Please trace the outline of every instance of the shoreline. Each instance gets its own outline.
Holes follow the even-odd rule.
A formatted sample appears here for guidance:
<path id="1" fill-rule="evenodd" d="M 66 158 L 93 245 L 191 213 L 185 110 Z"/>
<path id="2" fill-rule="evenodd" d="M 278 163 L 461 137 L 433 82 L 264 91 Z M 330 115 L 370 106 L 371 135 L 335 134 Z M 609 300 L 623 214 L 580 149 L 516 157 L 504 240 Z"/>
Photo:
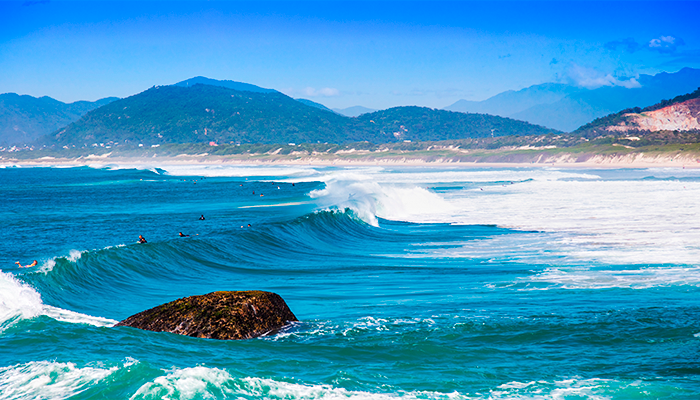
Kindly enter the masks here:
<path id="1" fill-rule="evenodd" d="M 662 168 L 700 169 L 700 157 L 693 154 L 672 154 L 646 155 L 642 153 L 635 153 L 620 155 L 579 155 L 571 153 L 553 154 L 533 154 L 529 161 L 522 160 L 512 161 L 490 161 L 508 154 L 498 154 L 471 160 L 466 160 L 456 153 L 454 157 L 444 156 L 440 157 L 408 154 L 397 156 L 356 158 L 331 155 L 324 157 L 312 156 L 291 158 L 272 155 L 256 155 L 248 156 L 232 155 L 224 156 L 204 154 L 190 155 L 137 157 L 123 156 L 112 156 L 108 153 L 104 155 L 91 155 L 74 158 L 60 157 L 47 157 L 23 159 L 0 157 L 0 166 L 82 166 L 115 164 L 138 165 L 219 165 L 264 166 L 327 166 L 350 167 L 354 166 L 429 167 L 492 168 L 571 168 L 594 169 L 614 169 L 629 168 L 633 169 Z"/>

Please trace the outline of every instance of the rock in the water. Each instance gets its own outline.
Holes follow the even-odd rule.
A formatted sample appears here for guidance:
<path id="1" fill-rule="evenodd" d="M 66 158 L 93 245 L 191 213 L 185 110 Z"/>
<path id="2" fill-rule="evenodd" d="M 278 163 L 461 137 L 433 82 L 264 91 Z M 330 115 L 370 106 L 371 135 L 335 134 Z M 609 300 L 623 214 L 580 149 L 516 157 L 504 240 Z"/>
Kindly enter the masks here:
<path id="1" fill-rule="evenodd" d="M 195 337 L 225 340 L 246 339 L 261 336 L 284 327 L 289 322 L 298 320 L 278 294 L 262 291 L 217 291 L 209 294 L 182 298 L 156 307 L 131 316 L 114 326 L 127 326 L 159 332 L 168 332 Z"/>

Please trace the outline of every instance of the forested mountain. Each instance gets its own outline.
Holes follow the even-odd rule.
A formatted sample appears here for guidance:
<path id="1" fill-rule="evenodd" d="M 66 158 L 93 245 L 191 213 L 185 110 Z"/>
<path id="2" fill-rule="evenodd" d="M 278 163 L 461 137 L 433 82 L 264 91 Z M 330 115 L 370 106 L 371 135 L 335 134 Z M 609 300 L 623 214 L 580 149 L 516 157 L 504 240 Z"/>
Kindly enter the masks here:
<path id="1" fill-rule="evenodd" d="M 300 98 L 296 98 L 295 100 L 312 107 L 318 108 L 322 110 L 329 111 L 333 112 L 334 111 L 330 109 L 322 104 L 306 99 Z"/>
<path id="2" fill-rule="evenodd" d="M 341 143 L 363 141 L 381 143 L 403 140 L 441 140 L 458 138 L 552 133 L 551 130 L 519 121 L 487 115 L 458 113 L 419 107 L 399 107 L 351 118 L 304 104 L 278 92 L 263 93 L 237 90 L 216 86 L 197 84 L 193 86 L 160 86 L 112 103 L 88 113 L 83 118 L 44 138 L 45 144 L 85 146 L 93 143 L 144 144 L 211 142 L 224 143 L 311 143 L 320 142 Z"/>
<path id="3" fill-rule="evenodd" d="M 29 143 L 70 123 L 77 120 L 87 112 L 117 99 L 117 98 L 106 98 L 94 102 L 82 101 L 67 104 L 46 96 L 38 98 L 27 95 L 20 95 L 13 93 L 0 94 L 0 145 L 8 145 Z"/>

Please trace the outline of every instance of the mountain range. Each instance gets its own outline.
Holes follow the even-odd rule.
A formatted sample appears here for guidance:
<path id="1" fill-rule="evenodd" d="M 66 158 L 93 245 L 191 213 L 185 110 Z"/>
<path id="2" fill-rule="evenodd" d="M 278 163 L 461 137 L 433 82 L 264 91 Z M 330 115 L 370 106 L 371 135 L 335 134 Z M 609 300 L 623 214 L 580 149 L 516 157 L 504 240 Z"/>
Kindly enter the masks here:
<path id="1" fill-rule="evenodd" d="M 8 145 L 31 142 L 40 137 L 55 131 L 78 119 L 88 112 L 101 106 L 108 104 L 118 98 L 115 97 L 105 98 L 93 102 L 79 101 L 67 104 L 46 96 L 38 98 L 26 95 L 20 95 L 12 93 L 0 94 L 0 145 Z"/>
<path id="2" fill-rule="evenodd" d="M 95 143 L 152 145 L 166 143 L 189 143 L 204 142 L 227 143 L 313 143 L 320 142 L 341 143 L 365 141 L 383 143 L 407 140 L 441 140 L 512 135 L 538 135 L 557 132 L 550 129 L 511 119 L 483 114 L 470 114 L 419 107 L 397 107 L 351 118 L 294 99 L 278 92 L 243 91 L 201 83 L 192 85 L 157 86 L 136 95 L 115 101 L 89 112 L 79 120 L 44 138 L 43 144 L 86 146 Z"/>
<path id="3" fill-rule="evenodd" d="M 284 136 L 295 142 L 313 138 L 317 141 L 380 140 L 413 140 L 408 136 L 423 137 L 424 132 L 433 132 L 431 138 L 453 136 L 449 130 L 472 137 L 552 131 L 508 122 L 506 129 L 497 128 L 497 119 L 489 119 L 490 128 L 483 130 L 449 124 L 474 123 L 479 117 L 450 116 L 428 108 L 407 107 L 378 111 L 359 106 L 342 109 L 331 109 L 322 104 L 306 99 L 293 99 L 275 90 L 235 81 L 211 79 L 199 76 L 167 86 L 153 87 L 158 90 L 169 87 L 190 89 L 199 85 L 217 87 L 244 93 L 266 95 L 265 105 L 249 116 L 254 119 L 261 113 L 272 121 L 266 126 L 275 130 L 264 135 L 265 124 L 261 121 L 244 123 L 230 120 L 231 125 L 224 127 L 221 116 L 213 117 L 217 121 L 213 126 L 191 114 L 187 120 L 166 122 L 160 116 L 152 115 L 162 125 L 150 124 L 151 129 L 173 132 L 180 129 L 175 139 L 179 141 L 192 135 L 183 128 L 188 125 L 198 136 L 205 127 L 205 136 L 209 137 L 209 132 L 218 132 L 217 140 L 246 141 L 278 136 L 280 132 L 291 132 L 295 129 L 302 133 L 277 137 L 280 142 Z M 691 91 L 700 86 L 700 69 L 685 68 L 677 72 L 638 76 L 639 87 L 627 88 L 618 86 L 590 89 L 559 83 L 545 83 L 517 91 L 506 91 L 483 101 L 460 100 L 444 110 L 463 113 L 488 114 L 520 120 L 569 132 L 598 118 L 634 107 L 647 107 L 667 98 Z M 0 95 L 0 145 L 31 142 L 49 133 L 61 131 L 65 136 L 77 130 L 97 130 L 108 127 L 121 129 L 119 136 L 128 136 L 123 129 L 142 129 L 117 121 L 108 122 L 106 117 L 98 122 L 95 114 L 88 117 L 86 113 L 107 105 L 118 99 L 113 97 L 92 102 L 80 101 L 68 104 L 47 97 L 35 98 L 30 96 L 9 93 Z M 373 123 L 366 122 L 366 115 L 393 115 L 402 108 L 424 116 L 421 121 L 412 118 L 414 125 L 409 131 L 404 120 L 389 122 L 382 118 L 368 117 Z M 146 102 L 142 106 L 159 110 L 167 116 L 170 112 L 159 105 Z M 141 132 L 132 134 L 132 139 L 149 136 Z M 447 132 L 438 133 L 432 126 L 433 122 Z M 270 105 L 274 103 L 282 113 L 273 113 Z M 187 104 L 175 105 L 182 111 L 189 109 Z M 85 131 L 82 140 L 87 141 L 92 133 Z M 168 123 L 178 125 L 178 129 L 169 129 Z M 385 126 L 377 126 L 377 120 L 382 120 Z M 127 121 L 135 115 L 124 114 Z M 138 114 L 143 116 L 148 113 L 141 109 Z M 400 113 L 404 119 L 411 113 Z M 142 120 L 143 126 L 149 125 L 149 121 Z M 203 136 L 195 140 L 206 140 Z"/>
<path id="4" fill-rule="evenodd" d="M 483 101 L 471 101 L 461 100 L 445 108 L 452 111 L 485 113 L 517 119 L 559 130 L 570 132 L 597 118 L 632 107 L 646 107 L 681 94 L 691 92 L 700 86 L 700 69 L 684 68 L 675 73 L 661 73 L 654 75 L 640 75 L 636 80 L 640 86 L 631 88 L 619 86 L 605 86 L 594 89 L 587 89 L 571 85 L 551 83 L 536 85 L 517 91 L 504 92 Z"/>

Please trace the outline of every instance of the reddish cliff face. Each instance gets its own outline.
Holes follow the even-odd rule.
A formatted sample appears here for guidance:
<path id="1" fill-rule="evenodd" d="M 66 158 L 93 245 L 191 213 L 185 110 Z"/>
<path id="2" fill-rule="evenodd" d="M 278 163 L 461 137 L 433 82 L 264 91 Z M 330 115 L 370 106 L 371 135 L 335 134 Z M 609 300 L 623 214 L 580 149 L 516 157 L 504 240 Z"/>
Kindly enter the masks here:
<path id="1" fill-rule="evenodd" d="M 625 114 L 626 121 L 614 126 L 607 127 L 606 130 L 614 132 L 631 132 L 640 130 L 653 131 L 659 131 L 663 130 L 674 131 L 679 131 L 700 130 L 700 98 L 696 98 L 681 103 L 677 103 L 654 111 L 644 112 L 640 114 Z"/>

